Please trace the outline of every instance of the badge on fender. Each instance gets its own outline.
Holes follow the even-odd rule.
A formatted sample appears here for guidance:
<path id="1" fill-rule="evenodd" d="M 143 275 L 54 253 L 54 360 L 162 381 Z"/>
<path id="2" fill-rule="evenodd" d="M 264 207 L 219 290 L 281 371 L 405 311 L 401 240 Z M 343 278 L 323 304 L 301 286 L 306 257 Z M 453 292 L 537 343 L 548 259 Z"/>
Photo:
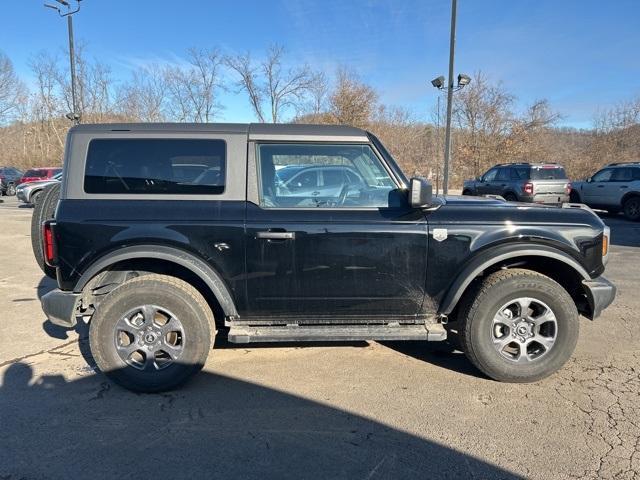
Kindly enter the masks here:
<path id="1" fill-rule="evenodd" d="M 448 235 L 447 229 L 443 228 L 435 228 L 433 231 L 433 237 L 436 241 L 440 242 L 447 239 Z"/>

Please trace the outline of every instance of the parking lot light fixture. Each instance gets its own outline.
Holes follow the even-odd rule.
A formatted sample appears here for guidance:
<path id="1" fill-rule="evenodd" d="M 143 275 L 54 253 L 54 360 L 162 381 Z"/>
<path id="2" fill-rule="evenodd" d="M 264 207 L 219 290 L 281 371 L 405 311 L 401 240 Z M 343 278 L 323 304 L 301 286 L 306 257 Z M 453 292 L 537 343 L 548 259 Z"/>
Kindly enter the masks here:
<path id="1" fill-rule="evenodd" d="M 76 4 L 75 8 L 72 8 L 71 4 L 66 0 L 56 0 L 54 0 L 62 6 L 61 8 L 55 5 L 45 3 L 44 6 L 51 9 L 56 10 L 60 17 L 66 17 L 67 19 L 69 46 L 70 68 L 71 84 L 72 106 L 72 112 L 71 112 L 65 116 L 73 121 L 75 125 L 79 123 L 81 115 L 78 109 L 76 94 L 76 83 L 75 60 L 74 46 L 73 23 L 72 19 L 74 14 L 80 11 L 80 4 L 81 0 L 75 0 Z M 62 7 L 67 9 L 63 11 Z"/>

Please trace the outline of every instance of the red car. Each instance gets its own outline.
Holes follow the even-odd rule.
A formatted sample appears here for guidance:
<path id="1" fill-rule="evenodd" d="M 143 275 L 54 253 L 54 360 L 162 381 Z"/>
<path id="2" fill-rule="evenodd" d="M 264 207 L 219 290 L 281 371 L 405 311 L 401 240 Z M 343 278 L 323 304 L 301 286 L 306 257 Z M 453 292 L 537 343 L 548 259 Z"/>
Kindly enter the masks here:
<path id="1" fill-rule="evenodd" d="M 61 167 L 41 167 L 27 170 L 18 182 L 18 184 L 36 181 L 44 180 L 50 178 L 63 170 Z"/>

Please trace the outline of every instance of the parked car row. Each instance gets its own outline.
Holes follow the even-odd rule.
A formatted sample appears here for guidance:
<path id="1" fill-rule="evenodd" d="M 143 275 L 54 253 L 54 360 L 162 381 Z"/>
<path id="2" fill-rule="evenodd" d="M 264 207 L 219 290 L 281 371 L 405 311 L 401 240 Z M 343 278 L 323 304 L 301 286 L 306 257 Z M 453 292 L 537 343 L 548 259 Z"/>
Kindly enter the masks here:
<path id="1" fill-rule="evenodd" d="M 12 196 L 16 194 L 19 186 L 25 184 L 29 184 L 33 182 L 51 181 L 52 178 L 59 174 L 63 169 L 59 167 L 46 167 L 30 169 L 24 172 L 14 167 L 8 166 L 0 167 L 0 195 Z M 21 199 L 23 201 L 30 203 L 29 201 Z"/>
<path id="2" fill-rule="evenodd" d="M 62 175 L 62 171 L 50 178 L 24 183 L 22 183 L 15 188 L 15 193 L 19 201 L 28 204 L 35 204 L 38 199 L 42 194 L 46 186 L 60 182 Z"/>
<path id="3" fill-rule="evenodd" d="M 464 182 L 463 195 L 474 195 L 478 196 L 497 195 L 508 201 L 517 201 L 544 204 L 581 203 L 593 208 L 606 210 L 612 213 L 623 212 L 626 218 L 633 220 L 640 220 L 640 162 L 627 162 L 608 165 L 583 181 L 570 181 L 563 167 L 553 163 L 517 163 L 496 165 L 479 177 Z"/>

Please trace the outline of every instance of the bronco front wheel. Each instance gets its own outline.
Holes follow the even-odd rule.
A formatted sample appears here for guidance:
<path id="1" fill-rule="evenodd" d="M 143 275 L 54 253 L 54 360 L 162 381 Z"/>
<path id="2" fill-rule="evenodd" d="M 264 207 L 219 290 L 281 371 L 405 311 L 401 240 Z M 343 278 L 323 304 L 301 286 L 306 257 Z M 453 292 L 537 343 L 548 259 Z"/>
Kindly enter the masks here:
<path id="1" fill-rule="evenodd" d="M 510 382 L 533 382 L 546 377 L 561 368 L 571 356 L 577 342 L 579 330 L 578 312 L 572 298 L 563 287 L 550 278 L 536 272 L 520 269 L 510 269 L 493 273 L 477 284 L 473 291 L 468 293 L 461 307 L 461 338 L 465 354 L 478 369 L 495 380 Z"/>
<path id="2" fill-rule="evenodd" d="M 103 373 L 125 388 L 140 392 L 159 392 L 177 387 L 202 368 L 211 349 L 215 326 L 211 309 L 198 291 L 186 282 L 176 278 L 162 275 L 150 274 L 131 279 L 113 290 L 98 306 L 90 324 L 89 337 L 91 352 L 97 365 Z"/>

